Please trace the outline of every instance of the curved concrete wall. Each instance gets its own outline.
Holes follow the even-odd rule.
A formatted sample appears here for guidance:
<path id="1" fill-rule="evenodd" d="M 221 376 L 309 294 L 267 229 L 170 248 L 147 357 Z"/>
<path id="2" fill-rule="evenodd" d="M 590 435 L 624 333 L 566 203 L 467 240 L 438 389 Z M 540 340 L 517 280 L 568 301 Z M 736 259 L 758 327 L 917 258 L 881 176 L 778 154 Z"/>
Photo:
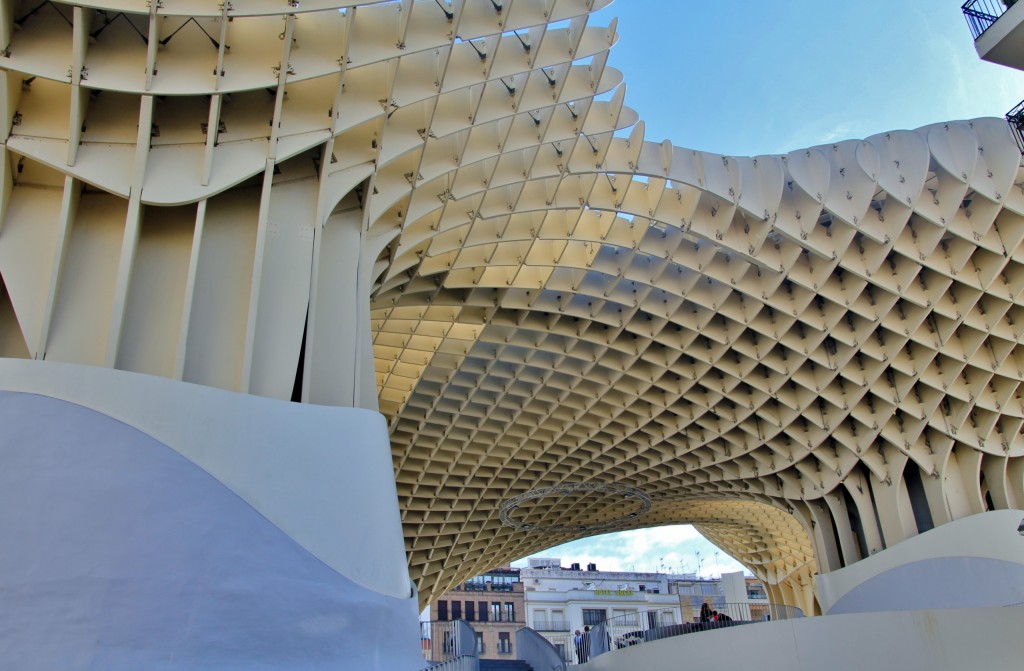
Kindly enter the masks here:
<path id="1" fill-rule="evenodd" d="M 159 442 L 119 422 L 82 407 L 36 395 L 0 393 L 0 534 L 0 592 L 5 596 L 0 615 L 0 648 L 4 668 L 29 669 L 411 669 L 418 668 L 415 600 L 386 597 L 359 586 L 326 566 L 212 477 Z"/>
<path id="2" fill-rule="evenodd" d="M 211 474 L 326 564 L 366 588 L 400 598 L 410 596 L 410 585 L 386 424 L 380 413 L 353 408 L 336 408 L 284 402 L 151 376 L 80 365 L 0 358 L 0 390 L 31 392 L 76 403 L 128 424 L 166 445 Z M 0 425 L 0 435 L 10 429 Z"/>
<path id="3" fill-rule="evenodd" d="M 885 669 L 951 671 L 980 667 L 993 670 L 1019 669 L 1024 653 L 1024 641 L 1020 636 L 1024 623 L 1024 608 L 988 608 L 851 614 L 762 623 L 669 638 L 604 654 L 577 669 L 581 671 L 612 671 L 698 669 L 755 669 L 762 671 L 862 671 L 866 669 Z"/>
<path id="4" fill-rule="evenodd" d="M 823 610 L 829 614 L 943 608 L 972 608 L 1024 603 L 1024 538 L 1016 531 L 1024 516 L 1024 510 L 1001 510 L 967 517 L 931 530 L 840 570 L 817 576 L 818 594 Z"/>
<path id="5" fill-rule="evenodd" d="M 882 573 L 851 590 L 836 602 L 828 612 L 832 614 L 867 612 L 887 610 L 960 608 L 966 605 L 973 607 L 996 607 L 1024 603 L 1024 565 L 1006 561 L 974 557 L 955 556 L 935 558 L 906 564 Z"/>
<path id="6" fill-rule="evenodd" d="M 373 437 L 376 429 L 359 414 L 274 402 L 113 371 L 35 363 L 12 365 L 0 359 L 0 387 L 28 387 L 82 400 L 81 405 L 38 393 L 0 391 L 0 669 L 38 670 L 346 669 L 413 670 L 423 665 L 418 648 L 417 603 L 405 573 L 394 488 L 380 485 L 391 477 L 389 453 Z M 83 405 L 88 404 L 132 417 L 145 431 Z M 153 435 L 167 436 L 176 449 Z"/>

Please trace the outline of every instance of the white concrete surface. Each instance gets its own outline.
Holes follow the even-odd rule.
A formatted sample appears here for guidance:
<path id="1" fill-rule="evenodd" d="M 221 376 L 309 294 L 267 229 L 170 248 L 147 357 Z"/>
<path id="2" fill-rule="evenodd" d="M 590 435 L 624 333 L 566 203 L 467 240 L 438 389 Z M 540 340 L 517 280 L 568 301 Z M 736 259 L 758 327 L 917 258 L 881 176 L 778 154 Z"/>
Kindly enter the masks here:
<path id="1" fill-rule="evenodd" d="M 355 408 L 334 408 L 284 402 L 121 371 L 58 363 L 0 359 L 0 390 L 29 392 L 72 402 L 97 411 L 133 427 L 173 449 L 216 478 L 328 566 L 368 589 L 397 598 L 408 598 L 410 587 L 386 426 L 380 414 Z"/>
<path id="2" fill-rule="evenodd" d="M 1024 518 L 1024 510 L 999 510 L 966 517 L 928 531 L 847 567 L 816 577 L 819 601 L 825 613 L 867 612 L 885 610 L 912 610 L 926 608 L 953 608 L 997 606 L 1024 602 L 1024 538 L 1016 531 Z"/>
<path id="3" fill-rule="evenodd" d="M 850 614 L 763 623 L 669 638 L 601 655 L 585 665 L 574 667 L 581 671 L 651 671 L 691 669 L 756 669 L 760 671 L 881 671 L 887 670 L 958 671 L 980 668 L 990 671 L 1017 671 L 1024 656 L 1024 639 L 1019 635 L 1024 628 L 1024 607 Z"/>
<path id="4" fill-rule="evenodd" d="M 0 668 L 21 671 L 147 671 L 264 670 L 317 671 L 331 669 L 412 671 L 421 667 L 415 597 L 389 597 L 357 584 L 323 563 L 223 484 L 167 446 L 132 427 L 88 408 L 36 394 L 0 391 Z M 333 532 L 369 562 L 390 559 L 363 544 L 364 539 L 341 527 Z"/>

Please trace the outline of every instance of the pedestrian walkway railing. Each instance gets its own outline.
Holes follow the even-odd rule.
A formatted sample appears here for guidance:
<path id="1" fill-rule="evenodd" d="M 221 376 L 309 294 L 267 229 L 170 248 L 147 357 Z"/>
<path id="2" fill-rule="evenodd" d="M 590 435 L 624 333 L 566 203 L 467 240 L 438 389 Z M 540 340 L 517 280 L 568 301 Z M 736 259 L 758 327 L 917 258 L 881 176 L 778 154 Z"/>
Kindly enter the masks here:
<path id="1" fill-rule="evenodd" d="M 591 630 L 584 655 L 590 658 L 612 651 L 670 637 L 772 620 L 783 620 L 803 617 L 803 612 L 797 607 L 772 604 L 728 603 L 713 606 L 712 611 L 692 622 L 679 623 L 676 619 L 676 611 L 672 609 L 642 611 L 611 618 L 600 623 Z"/>
<path id="2" fill-rule="evenodd" d="M 566 633 L 555 633 L 545 632 L 543 636 L 556 650 L 560 658 L 567 667 L 578 663 L 574 643 L 574 635 L 566 629 Z"/>
<path id="3" fill-rule="evenodd" d="M 423 671 L 478 671 L 479 665 L 476 634 L 472 627 L 462 619 L 454 621 L 441 621 L 421 622 L 421 649 L 425 659 L 429 664 Z"/>
<path id="4" fill-rule="evenodd" d="M 1004 14 L 1008 8 L 1014 4 L 1015 0 L 1004 2 L 1004 0 L 968 0 L 962 5 L 962 9 L 975 41 Z"/>
<path id="5" fill-rule="evenodd" d="M 525 661 L 534 671 L 565 671 L 567 662 L 562 651 L 555 646 L 551 641 L 530 628 L 525 627 L 516 631 L 516 648 L 518 659 Z"/>
<path id="6" fill-rule="evenodd" d="M 593 655 L 591 649 L 591 632 L 582 632 L 578 640 L 575 633 L 544 633 L 543 637 L 552 644 L 566 667 L 568 667 L 587 662 Z"/>

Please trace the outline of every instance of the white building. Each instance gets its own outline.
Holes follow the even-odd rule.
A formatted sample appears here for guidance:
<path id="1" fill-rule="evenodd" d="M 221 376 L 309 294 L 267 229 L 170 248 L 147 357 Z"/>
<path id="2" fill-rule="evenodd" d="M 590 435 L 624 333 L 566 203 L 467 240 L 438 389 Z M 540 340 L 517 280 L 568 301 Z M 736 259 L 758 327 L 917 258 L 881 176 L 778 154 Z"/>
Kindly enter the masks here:
<path id="1" fill-rule="evenodd" d="M 757 579 L 741 572 L 723 573 L 719 578 L 704 578 L 692 573 L 675 574 L 651 572 L 602 571 L 593 562 L 583 567 L 575 563 L 564 569 L 560 558 L 529 558 L 529 568 L 521 569 L 520 576 L 524 589 L 527 624 L 562 649 L 567 660 L 577 662 L 573 634 L 609 619 L 615 620 L 614 631 L 644 630 L 699 621 L 702 604 L 728 615 L 734 620 L 755 621 L 770 619 L 770 607 L 764 587 Z"/>
<path id="2" fill-rule="evenodd" d="M 524 585 L 527 624 L 550 640 L 555 645 L 569 652 L 566 658 L 572 659 L 572 637 L 575 631 L 590 627 L 610 618 L 621 618 L 627 623 L 634 621 L 638 627 L 648 612 L 657 611 L 658 624 L 672 624 L 684 621 L 680 598 L 669 590 L 672 575 L 660 573 L 618 572 L 600 571 L 594 563 L 582 568 L 577 563 L 562 569 L 560 559 L 532 558 L 529 562 L 529 568 L 521 569 L 520 578 Z"/>

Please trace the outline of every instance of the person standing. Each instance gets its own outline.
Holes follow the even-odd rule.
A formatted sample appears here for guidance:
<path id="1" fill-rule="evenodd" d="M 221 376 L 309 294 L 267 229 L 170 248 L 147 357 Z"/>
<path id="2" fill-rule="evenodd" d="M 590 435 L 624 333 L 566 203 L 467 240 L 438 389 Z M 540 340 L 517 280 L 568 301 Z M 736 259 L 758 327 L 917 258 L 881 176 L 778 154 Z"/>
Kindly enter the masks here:
<path id="1" fill-rule="evenodd" d="M 581 663 L 584 663 L 588 661 L 590 652 L 590 627 L 585 625 L 582 637 L 581 646 L 582 650 Z"/>
<path id="2" fill-rule="evenodd" d="M 574 635 L 574 644 L 576 652 L 577 662 L 579 663 L 583 663 L 583 640 L 582 636 L 581 631 L 577 629 Z"/>

